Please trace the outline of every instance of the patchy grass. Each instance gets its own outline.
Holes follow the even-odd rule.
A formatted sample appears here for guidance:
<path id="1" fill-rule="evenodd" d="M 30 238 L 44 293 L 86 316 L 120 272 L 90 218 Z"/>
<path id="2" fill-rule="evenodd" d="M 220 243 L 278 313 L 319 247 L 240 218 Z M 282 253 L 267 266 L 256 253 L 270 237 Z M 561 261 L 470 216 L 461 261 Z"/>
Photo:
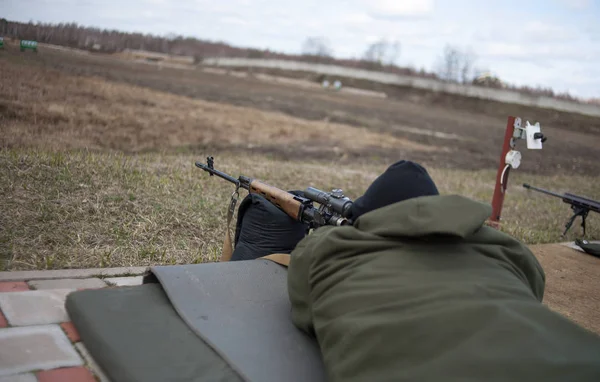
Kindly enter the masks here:
<path id="1" fill-rule="evenodd" d="M 225 213 L 228 199 L 233 189 L 231 184 L 207 174 L 194 166 L 194 161 L 203 160 L 206 155 L 148 153 L 136 155 L 79 151 L 46 151 L 26 149 L 0 150 L 0 180 L 0 255 L 3 270 L 79 268 L 195 263 L 215 260 L 219 257 L 225 230 Z M 505 202 L 503 230 L 530 244 L 559 241 L 563 226 L 570 213 L 568 206 L 557 199 L 527 192 L 519 186 L 524 181 L 560 192 L 567 191 L 600 199 L 600 193 L 595 184 L 596 178 L 569 176 L 546 177 L 525 175 L 515 172 L 511 179 L 512 184 Z M 302 189 L 311 185 L 325 190 L 341 186 L 351 198 L 357 198 L 385 167 L 380 165 L 340 165 L 333 162 L 283 162 L 256 155 L 236 155 L 230 152 L 215 153 L 215 166 L 235 176 L 242 174 L 258 178 L 283 189 Z M 466 171 L 429 169 L 442 193 L 457 193 L 487 202 L 491 200 L 495 176 L 491 171 Z M 588 217 L 590 237 L 600 237 L 600 220 L 596 214 Z M 580 229 L 576 225 L 567 238 L 571 240 Z"/>
<path id="2" fill-rule="evenodd" d="M 109 150 L 133 153 L 154 150 L 180 150 L 187 147 L 219 146 L 249 149 L 260 147 L 283 147 L 290 146 L 304 148 L 307 153 L 328 153 L 335 146 L 335 152 L 377 150 L 445 151 L 443 147 L 422 144 L 365 128 L 320 121 L 310 121 L 275 112 L 261 111 L 253 108 L 214 103 L 136 86 L 106 81 L 101 79 L 65 75 L 60 72 L 28 65 L 18 66 L 0 59 L 0 123 L 1 127 L 0 147 L 28 147 L 32 148 Z"/>
<path id="3" fill-rule="evenodd" d="M 426 164 L 442 193 L 456 193 L 487 202 L 491 201 L 496 173 L 490 170 L 449 170 L 444 168 L 494 168 L 497 154 L 486 148 L 495 147 L 489 132 L 504 128 L 492 118 L 460 114 L 443 108 L 427 110 L 424 105 L 300 92 L 286 88 L 258 89 L 259 83 L 215 80 L 206 74 L 187 77 L 188 73 L 166 70 L 144 78 L 163 84 L 156 89 L 69 74 L 67 70 L 48 69 L 75 59 L 67 55 L 46 62 L 47 55 L 21 55 L 16 53 L 0 56 L 0 237 L 0 270 L 133 266 L 193 263 L 218 260 L 225 231 L 225 211 L 233 186 L 194 167 L 194 162 L 214 154 L 217 167 L 234 175 L 245 174 L 287 190 L 312 186 L 326 190 L 341 186 L 352 199 L 358 197 L 392 160 L 411 159 Z M 560 128 L 549 128 L 551 157 L 527 152 L 527 160 L 553 176 L 529 175 L 516 170 L 511 176 L 501 229 L 530 244 L 573 239 L 581 232 L 577 224 L 566 238 L 559 237 L 571 212 L 568 206 L 557 199 L 524 190 L 520 185 L 525 182 L 541 187 L 600 199 L 599 177 L 564 175 L 587 168 L 596 169 L 594 135 Z M 131 69 L 104 68 L 108 60 L 75 64 L 75 74 L 99 67 L 125 82 L 135 74 Z M 179 95 L 171 86 L 189 82 L 195 93 L 223 103 L 210 102 Z M 589 238 L 600 238 L 599 215 L 589 215 Z M 435 138 L 443 130 L 453 139 Z M 319 117 L 324 109 L 332 119 Z M 283 156 L 293 161 L 274 160 Z M 200 147 L 210 147 L 206 154 Z"/>
<path id="4" fill-rule="evenodd" d="M 9 169 L 0 176 L 3 217 L 0 239 L 3 256 L 9 269 L 55 269 L 59 268 L 124 266 L 209 261 L 216 259 L 219 238 L 213 235 L 223 233 L 220 223 L 223 209 L 215 208 L 219 201 L 219 192 L 205 192 L 207 186 L 197 181 L 198 172 L 192 173 L 192 167 L 174 164 L 163 165 L 160 157 L 155 156 L 154 161 L 117 154 L 107 154 L 25 151 L 11 151 L 1 153 L 2 167 Z"/>

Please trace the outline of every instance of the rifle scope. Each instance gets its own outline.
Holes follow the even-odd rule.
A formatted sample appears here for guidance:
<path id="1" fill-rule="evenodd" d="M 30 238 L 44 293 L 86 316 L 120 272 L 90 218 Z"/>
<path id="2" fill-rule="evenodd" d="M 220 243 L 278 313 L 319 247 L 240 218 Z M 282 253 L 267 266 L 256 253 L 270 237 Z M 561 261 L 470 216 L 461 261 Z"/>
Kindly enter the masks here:
<path id="1" fill-rule="evenodd" d="M 341 189 L 335 189 L 330 193 L 309 186 L 304 192 L 306 197 L 322 205 L 326 206 L 338 214 L 345 218 L 348 218 L 350 213 L 350 209 L 353 203 L 349 198 L 344 195 Z"/>

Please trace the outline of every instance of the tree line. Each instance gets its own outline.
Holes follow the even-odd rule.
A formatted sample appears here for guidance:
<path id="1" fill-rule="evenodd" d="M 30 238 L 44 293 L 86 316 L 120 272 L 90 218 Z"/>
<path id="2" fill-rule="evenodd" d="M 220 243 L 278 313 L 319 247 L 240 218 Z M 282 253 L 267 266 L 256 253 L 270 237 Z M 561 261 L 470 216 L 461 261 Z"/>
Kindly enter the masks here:
<path id="1" fill-rule="evenodd" d="M 212 41 L 172 34 L 162 36 L 150 34 L 130 33 L 120 31 L 81 26 L 76 23 L 60 23 L 56 24 L 37 22 L 24 23 L 0 19 L 0 36 L 18 39 L 34 40 L 39 42 L 105 53 L 112 53 L 121 52 L 127 49 L 148 51 L 173 55 L 193 56 L 198 63 L 204 57 L 233 57 L 296 60 L 314 62 L 390 72 L 399 74 L 412 75 L 435 78 L 435 73 L 427 73 L 424 69 L 420 71 L 413 68 L 402 68 L 395 65 L 391 62 L 380 60 L 385 54 L 383 44 L 373 51 L 370 57 L 355 59 L 342 59 L 334 58 L 329 47 L 325 45 L 322 37 L 308 38 L 303 47 L 301 54 L 297 55 L 279 53 L 268 49 L 262 49 L 235 47 L 221 41 Z"/>
<path id="2" fill-rule="evenodd" d="M 76 23 L 60 23 L 56 24 L 36 22 L 23 23 L 0 19 L 0 35 L 11 38 L 34 40 L 38 42 L 107 53 L 120 52 L 127 49 L 143 50 L 167 54 L 193 56 L 199 55 L 214 56 L 237 56 L 246 49 L 235 48 L 223 42 L 215 42 L 202 40 L 176 35 L 159 36 L 150 34 L 130 33 L 120 31 L 81 26 Z"/>
<path id="3" fill-rule="evenodd" d="M 495 87 L 501 87 L 536 95 L 541 95 L 574 100 L 576 99 L 568 94 L 556 94 L 551 88 L 535 87 L 516 87 L 505 83 L 496 77 L 489 75 L 489 71 L 475 67 L 476 56 L 472 51 L 447 45 L 438 59 L 434 71 L 398 66 L 397 61 L 401 52 L 401 45 L 399 41 L 389 41 L 382 39 L 369 44 L 361 57 L 350 59 L 333 58 L 333 49 L 327 38 L 320 36 L 308 37 L 301 46 L 301 55 L 285 54 L 265 49 L 235 47 L 221 41 L 212 41 L 172 34 L 162 36 L 150 34 L 133 33 L 83 26 L 73 23 L 26 23 L 11 21 L 1 18 L 0 23 L 0 36 L 18 39 L 34 40 L 38 42 L 105 53 L 116 53 L 128 49 L 194 57 L 195 62 L 201 62 L 204 57 L 232 57 L 294 60 L 328 64 L 430 78 L 450 82 Z"/>
<path id="4" fill-rule="evenodd" d="M 417 71 L 412 68 L 400 68 L 395 65 L 400 53 L 400 42 L 382 39 L 369 44 L 366 48 L 360 61 L 366 69 L 381 70 L 432 78 L 446 82 L 509 89 L 532 95 L 545 96 L 574 101 L 580 101 L 568 93 L 557 93 L 550 87 L 515 86 L 505 82 L 491 73 L 489 69 L 476 66 L 477 56 L 471 49 L 447 44 L 435 62 L 433 72 L 428 72 L 423 69 Z M 302 49 L 305 56 L 318 57 L 328 59 L 333 57 L 333 49 L 327 39 L 323 37 L 310 37 L 305 40 Z M 589 103 L 598 103 L 597 99 L 591 99 Z"/>

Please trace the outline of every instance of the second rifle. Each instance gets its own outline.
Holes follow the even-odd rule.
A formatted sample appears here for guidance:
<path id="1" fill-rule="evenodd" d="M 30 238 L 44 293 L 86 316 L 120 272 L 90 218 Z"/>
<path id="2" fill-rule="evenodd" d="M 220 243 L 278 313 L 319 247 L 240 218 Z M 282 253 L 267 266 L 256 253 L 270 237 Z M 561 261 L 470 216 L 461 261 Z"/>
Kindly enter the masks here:
<path id="1" fill-rule="evenodd" d="M 563 237 L 571 227 L 577 217 L 581 215 L 582 221 L 583 234 L 585 237 L 586 225 L 586 219 L 590 211 L 600 213 L 600 202 L 592 199 L 568 193 L 562 194 L 528 185 L 523 183 L 523 187 L 529 189 L 562 199 L 563 202 L 571 205 L 571 209 L 574 211 L 574 215 L 569 219 L 565 226 L 565 230 L 562 235 Z"/>

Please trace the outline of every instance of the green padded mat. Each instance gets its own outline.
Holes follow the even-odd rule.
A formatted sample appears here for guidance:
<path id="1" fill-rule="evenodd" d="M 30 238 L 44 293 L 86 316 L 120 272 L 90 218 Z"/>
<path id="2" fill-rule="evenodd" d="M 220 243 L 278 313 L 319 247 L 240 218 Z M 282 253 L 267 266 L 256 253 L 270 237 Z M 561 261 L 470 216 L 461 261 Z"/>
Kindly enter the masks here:
<path id="1" fill-rule="evenodd" d="M 317 341 L 297 329 L 291 321 L 291 307 L 287 294 L 287 269 L 267 260 L 250 260 L 233 262 L 153 267 L 141 286 L 78 291 L 67 296 L 66 308 L 85 345 L 95 360 L 113 382 L 160 381 L 221 381 L 300 382 L 304 381 L 319 382 L 327 380 Z"/>
<path id="2" fill-rule="evenodd" d="M 214 351 L 185 324 L 173 308 L 159 284 L 145 284 L 140 286 L 78 291 L 67 296 L 66 308 L 87 349 L 112 382 L 223 381 L 242 381 L 239 375 Z"/>

